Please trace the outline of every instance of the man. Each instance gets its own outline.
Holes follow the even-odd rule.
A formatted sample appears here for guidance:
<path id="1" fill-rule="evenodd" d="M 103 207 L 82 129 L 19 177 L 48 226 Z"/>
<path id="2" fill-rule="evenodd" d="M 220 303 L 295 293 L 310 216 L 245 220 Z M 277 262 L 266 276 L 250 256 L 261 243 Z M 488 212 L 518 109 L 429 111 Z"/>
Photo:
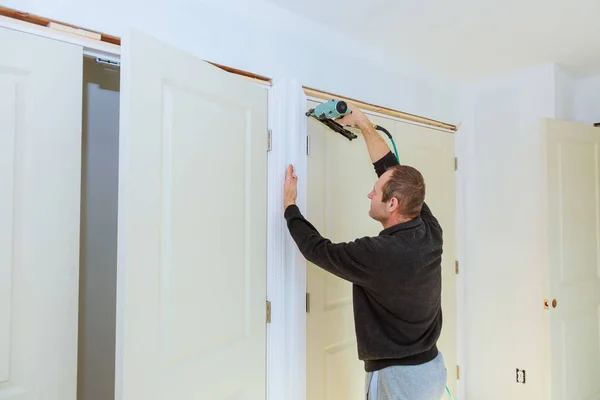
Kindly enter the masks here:
<path id="1" fill-rule="evenodd" d="M 313 225 L 304 218 L 295 203 L 297 195 L 297 178 L 291 164 L 288 168 L 284 185 L 284 198 L 285 216 L 290 233 L 305 258 L 322 269 L 353 283 L 353 304 L 359 359 L 363 360 L 366 372 L 366 392 L 368 400 L 440 400 L 444 393 L 447 375 L 442 355 L 436 348 L 442 325 L 441 286 L 442 229 L 425 202 L 425 185 L 422 175 L 414 168 L 400 165 L 386 143 L 363 113 L 355 105 L 349 104 L 352 113 L 339 120 L 342 125 L 356 125 L 361 129 L 378 178 L 368 197 L 371 201 L 370 216 L 382 224 L 383 230 L 375 237 L 364 237 L 348 243 L 333 243 L 320 235 Z"/>

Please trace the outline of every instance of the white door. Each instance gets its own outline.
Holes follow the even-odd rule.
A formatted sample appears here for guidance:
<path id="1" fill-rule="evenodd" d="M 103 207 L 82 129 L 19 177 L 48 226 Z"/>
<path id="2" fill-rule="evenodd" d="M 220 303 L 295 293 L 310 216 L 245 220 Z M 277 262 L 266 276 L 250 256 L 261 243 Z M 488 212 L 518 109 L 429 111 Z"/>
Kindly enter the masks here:
<path id="1" fill-rule="evenodd" d="M 265 398 L 266 299 L 267 91 L 262 87 L 216 68 L 194 57 L 133 30 L 124 38 L 122 59 L 118 266 L 116 398 L 120 400 L 197 399 L 255 400 Z"/>
<path id="2" fill-rule="evenodd" d="M 346 241 L 369 235 L 377 236 L 382 229 L 381 224 L 368 217 L 369 201 L 367 196 L 377 178 L 362 135 L 351 141 L 325 127 L 311 118 L 308 123 L 308 133 L 310 137 L 310 153 L 308 157 L 307 200 L 307 217 L 323 235 L 334 241 Z M 307 262 L 307 291 L 310 295 L 310 311 L 307 315 L 307 398 L 313 400 L 364 399 L 365 373 L 363 363 L 358 360 L 354 327 L 351 284 Z M 449 366 L 450 389 L 454 391 L 454 378 L 452 374 L 456 360 L 455 282 L 454 267 L 455 254 L 454 229 L 454 173 L 453 138 L 450 134 L 400 123 L 391 119 L 368 115 L 371 121 L 384 127 L 394 135 L 402 162 L 419 168 L 424 175 L 428 188 L 427 201 L 445 229 L 445 244 L 443 266 L 443 286 L 444 329 L 439 344 Z M 318 103 L 309 100 L 308 108 L 314 108 Z M 382 135 L 391 149 L 392 145 L 387 136 Z"/>
<path id="3" fill-rule="evenodd" d="M 306 124 L 310 141 L 310 153 L 307 160 L 307 219 L 314 224 L 321 234 L 335 242 L 355 240 L 360 237 L 371 235 L 377 236 L 382 226 L 368 216 L 369 202 L 367 196 L 377 178 L 362 137 L 350 141 L 341 135 L 330 130 L 322 124 L 312 118 Z M 352 300 L 352 284 L 307 262 L 307 291 L 310 297 L 310 309 L 307 315 L 306 340 L 307 358 L 306 362 L 307 400 L 364 400 L 365 374 L 363 362 L 358 360 Z M 318 103 L 309 100 L 307 108 L 314 108 Z"/>
<path id="4" fill-rule="evenodd" d="M 600 129 L 563 121 L 545 120 L 545 130 L 547 145 L 547 160 L 549 217 L 549 297 L 551 373 L 552 400 L 600 400 L 600 157 Z"/>
<path id="5" fill-rule="evenodd" d="M 454 135 L 450 133 L 409 124 L 397 121 L 393 135 L 398 151 L 401 163 L 415 167 L 422 173 L 426 184 L 426 202 L 442 226 L 444 242 L 442 260 L 442 300 L 443 326 L 440 338 L 438 342 L 438 348 L 443 355 L 447 371 L 448 388 L 455 398 L 459 398 L 456 381 L 457 377 L 457 320 L 456 297 L 456 210 L 454 146 Z"/>
<path id="6" fill-rule="evenodd" d="M 81 160 L 82 64 L 82 48 L 77 46 L 6 29 L 0 27 L 0 400 L 72 400 L 76 399 L 80 196 Z"/>

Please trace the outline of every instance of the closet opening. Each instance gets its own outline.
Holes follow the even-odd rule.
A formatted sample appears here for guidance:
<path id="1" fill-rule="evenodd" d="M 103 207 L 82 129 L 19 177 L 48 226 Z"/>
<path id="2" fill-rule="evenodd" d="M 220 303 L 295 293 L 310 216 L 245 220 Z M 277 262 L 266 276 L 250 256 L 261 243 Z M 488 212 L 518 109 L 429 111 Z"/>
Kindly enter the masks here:
<path id="1" fill-rule="evenodd" d="M 116 285 L 117 267 L 117 234 L 119 142 L 120 68 L 116 65 L 107 64 L 94 58 L 83 57 L 82 167 L 81 198 L 79 308 L 78 361 L 77 400 L 105 400 L 114 398 L 115 364 Z"/>

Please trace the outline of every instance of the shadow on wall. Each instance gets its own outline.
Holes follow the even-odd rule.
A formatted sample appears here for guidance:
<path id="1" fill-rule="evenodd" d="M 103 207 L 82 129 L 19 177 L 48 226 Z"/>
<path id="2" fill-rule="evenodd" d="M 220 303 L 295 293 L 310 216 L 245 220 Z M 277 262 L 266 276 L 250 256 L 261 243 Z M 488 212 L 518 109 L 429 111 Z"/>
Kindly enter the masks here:
<path id="1" fill-rule="evenodd" d="M 118 183 L 119 110 L 120 70 L 113 66 L 97 63 L 94 59 L 84 58 L 83 77 L 82 180 L 80 266 L 78 377 L 78 400 L 104 400 L 114 398 L 116 289 Z"/>

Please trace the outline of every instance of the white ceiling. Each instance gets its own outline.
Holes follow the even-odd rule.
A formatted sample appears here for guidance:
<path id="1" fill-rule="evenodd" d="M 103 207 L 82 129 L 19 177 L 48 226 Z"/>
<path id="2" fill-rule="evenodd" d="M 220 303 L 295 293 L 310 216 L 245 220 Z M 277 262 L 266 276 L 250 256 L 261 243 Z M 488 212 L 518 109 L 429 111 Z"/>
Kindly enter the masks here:
<path id="1" fill-rule="evenodd" d="M 600 0 L 573 0 L 570 4 L 565 0 L 344 0 L 266 0 L 271 3 L 330 27 L 368 44 L 375 45 L 398 56 L 457 79 L 467 80 L 529 66 L 553 62 L 561 64 L 578 74 L 600 73 Z"/>

